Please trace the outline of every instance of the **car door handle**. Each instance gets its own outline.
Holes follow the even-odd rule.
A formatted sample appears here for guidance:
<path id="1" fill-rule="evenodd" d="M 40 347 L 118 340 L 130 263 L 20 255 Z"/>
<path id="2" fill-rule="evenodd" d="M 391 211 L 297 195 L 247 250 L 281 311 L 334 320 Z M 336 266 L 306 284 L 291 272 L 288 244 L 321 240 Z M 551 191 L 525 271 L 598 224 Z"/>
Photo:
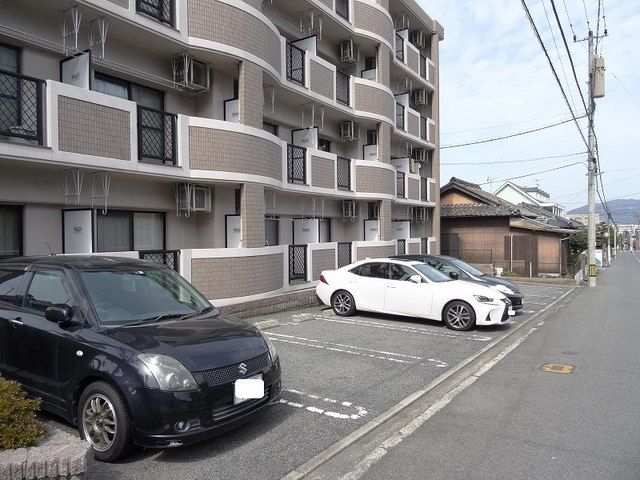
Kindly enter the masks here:
<path id="1" fill-rule="evenodd" d="M 14 327 L 19 327 L 24 325 L 23 321 L 22 321 L 21 317 L 16 317 L 16 318 L 8 320 L 10 324 Z"/>

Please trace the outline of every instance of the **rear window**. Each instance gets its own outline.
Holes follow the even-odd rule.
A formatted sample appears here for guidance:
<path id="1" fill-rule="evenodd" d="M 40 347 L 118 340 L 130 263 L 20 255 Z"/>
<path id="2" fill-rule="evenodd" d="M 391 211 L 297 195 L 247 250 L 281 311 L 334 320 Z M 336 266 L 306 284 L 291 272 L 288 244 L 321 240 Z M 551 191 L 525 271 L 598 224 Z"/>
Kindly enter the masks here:
<path id="1" fill-rule="evenodd" d="M 389 278 L 388 269 L 388 264 L 380 262 L 372 262 L 363 264 L 351 270 L 350 272 L 360 276 L 372 278 L 380 278 L 387 279 Z"/>
<path id="2" fill-rule="evenodd" d="M 0 271 L 0 301 L 12 304 L 17 304 L 19 300 L 18 295 L 19 287 L 26 276 L 26 272 L 15 270 L 4 269 Z"/>

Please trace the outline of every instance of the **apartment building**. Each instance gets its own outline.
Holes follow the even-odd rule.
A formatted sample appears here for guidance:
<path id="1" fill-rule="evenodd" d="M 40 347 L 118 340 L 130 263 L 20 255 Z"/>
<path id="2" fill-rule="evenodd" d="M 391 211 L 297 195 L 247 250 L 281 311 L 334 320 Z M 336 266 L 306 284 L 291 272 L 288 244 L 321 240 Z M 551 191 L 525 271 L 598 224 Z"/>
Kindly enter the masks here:
<path id="1" fill-rule="evenodd" d="M 165 263 L 177 270 L 219 306 L 257 301 L 309 287 L 323 269 L 339 267 L 357 259 L 398 253 L 439 252 L 439 133 L 438 44 L 445 37 L 442 27 L 411 0 L 77 0 L 3 0 L 0 22 L 0 256 L 85 253 L 133 256 Z"/>

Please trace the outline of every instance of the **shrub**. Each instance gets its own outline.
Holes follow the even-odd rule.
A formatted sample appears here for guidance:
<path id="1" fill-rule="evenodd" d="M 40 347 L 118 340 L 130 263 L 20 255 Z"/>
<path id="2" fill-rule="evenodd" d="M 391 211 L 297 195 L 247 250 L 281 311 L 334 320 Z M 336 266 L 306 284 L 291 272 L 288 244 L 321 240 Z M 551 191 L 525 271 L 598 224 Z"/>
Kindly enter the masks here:
<path id="1" fill-rule="evenodd" d="M 513 277 L 518 276 L 516 272 L 514 271 L 508 270 L 504 270 L 501 276 L 506 277 Z"/>
<path id="2" fill-rule="evenodd" d="M 35 415 L 40 405 L 40 399 L 31 399 L 27 398 L 21 388 L 19 383 L 0 378 L 0 450 L 11 449 L 33 446 L 36 442 L 45 432 L 44 424 L 36 420 Z"/>

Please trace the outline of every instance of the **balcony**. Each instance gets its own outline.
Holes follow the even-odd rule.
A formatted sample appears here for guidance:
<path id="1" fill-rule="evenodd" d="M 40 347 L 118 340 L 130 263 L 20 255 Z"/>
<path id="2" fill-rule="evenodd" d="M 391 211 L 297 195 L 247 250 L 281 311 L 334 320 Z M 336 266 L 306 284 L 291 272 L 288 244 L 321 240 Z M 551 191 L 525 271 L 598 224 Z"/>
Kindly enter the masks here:
<path id="1" fill-rule="evenodd" d="M 138 13 L 142 13 L 149 16 L 162 23 L 164 23 L 172 27 L 175 27 L 175 9 L 174 0 L 136 0 L 136 10 Z"/>
<path id="2" fill-rule="evenodd" d="M 306 184 L 306 148 L 288 144 L 287 147 L 287 178 L 289 183 Z"/>
<path id="3" fill-rule="evenodd" d="M 138 149 L 139 161 L 172 165 L 177 165 L 177 146 L 176 133 L 177 115 L 144 107 L 138 105 L 137 109 L 138 143 Z"/>
<path id="4" fill-rule="evenodd" d="M 286 76 L 287 80 L 302 86 L 305 86 L 305 51 L 302 49 L 290 43 L 286 43 Z"/>
<path id="5" fill-rule="evenodd" d="M 336 72 L 336 101 L 345 105 L 348 106 L 350 105 L 350 87 L 351 79 L 350 75 L 348 75 L 338 70 Z"/>
<path id="6" fill-rule="evenodd" d="M 337 157 L 336 170 L 337 188 L 340 190 L 344 190 L 351 191 L 351 160 L 347 158 Z"/>
<path id="7" fill-rule="evenodd" d="M 9 141 L 20 142 L 35 142 L 39 145 L 43 145 L 44 141 L 43 134 L 43 99 L 44 81 L 38 79 L 3 71 L 0 71 L 0 139 L 6 137 Z"/>

